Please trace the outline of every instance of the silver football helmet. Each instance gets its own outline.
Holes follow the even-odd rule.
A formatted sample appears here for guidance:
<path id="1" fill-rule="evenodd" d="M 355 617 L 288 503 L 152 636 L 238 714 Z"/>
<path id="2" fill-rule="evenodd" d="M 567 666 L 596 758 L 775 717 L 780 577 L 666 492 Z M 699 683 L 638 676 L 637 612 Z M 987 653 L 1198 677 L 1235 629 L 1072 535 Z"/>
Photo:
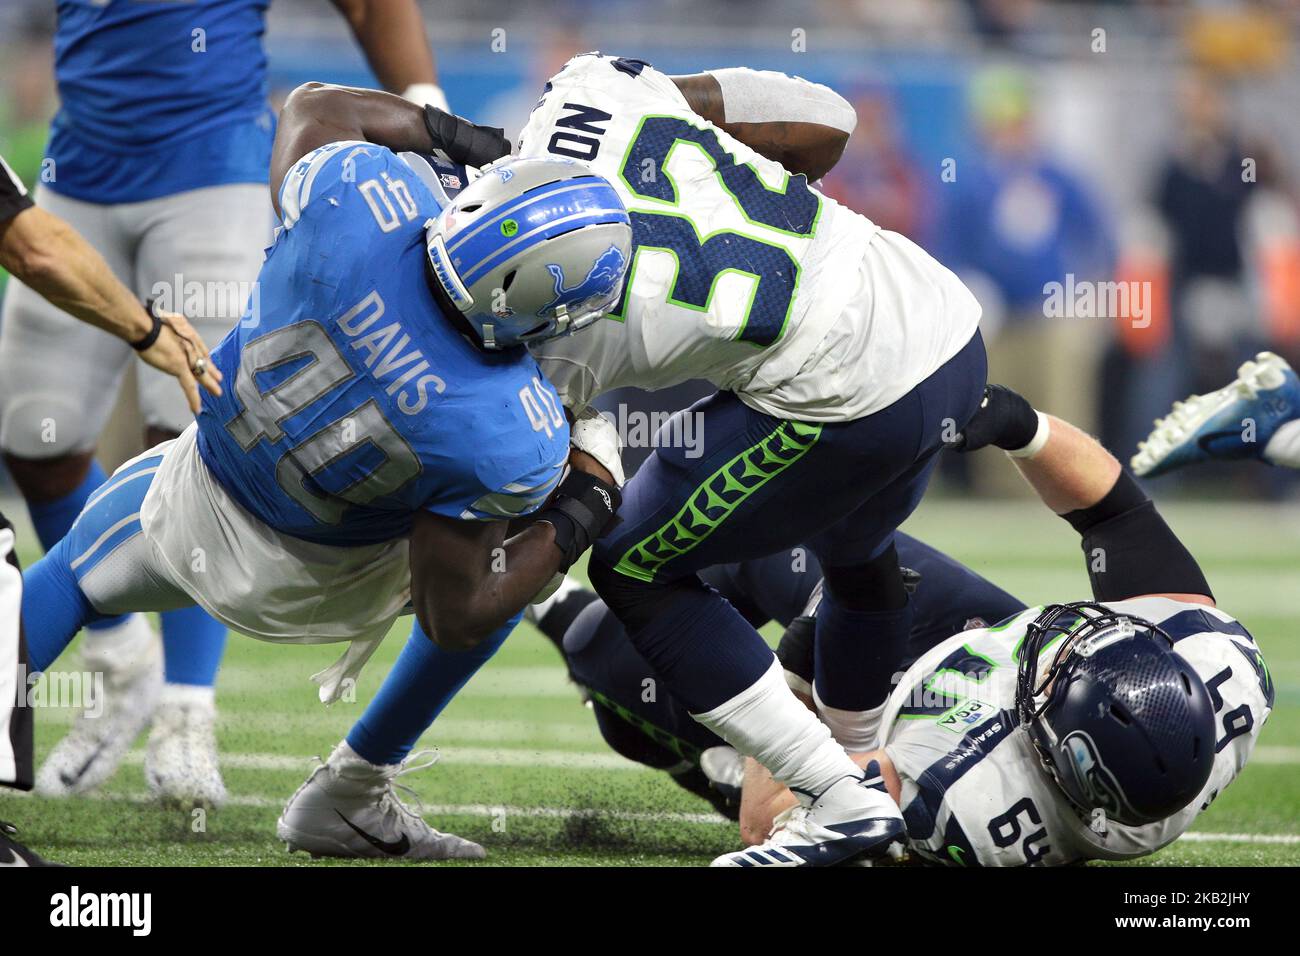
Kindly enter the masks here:
<path id="1" fill-rule="evenodd" d="M 618 302 L 631 254 L 631 230 L 627 211 L 611 184 L 582 164 L 561 158 L 504 159 L 485 168 L 480 178 L 459 193 L 426 228 L 428 256 L 435 279 L 489 349 L 507 348 L 571 333 L 596 321 Z"/>

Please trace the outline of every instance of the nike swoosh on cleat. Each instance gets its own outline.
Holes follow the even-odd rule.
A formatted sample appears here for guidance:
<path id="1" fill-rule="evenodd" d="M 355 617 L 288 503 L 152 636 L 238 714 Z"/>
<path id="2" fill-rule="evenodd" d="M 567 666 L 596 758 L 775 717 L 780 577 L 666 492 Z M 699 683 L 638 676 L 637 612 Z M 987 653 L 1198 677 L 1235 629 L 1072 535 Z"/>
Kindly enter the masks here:
<path id="1" fill-rule="evenodd" d="M 406 854 L 410 848 L 410 843 L 408 834 L 402 834 L 400 840 L 389 842 L 384 841 L 357 826 L 338 810 L 334 811 L 349 828 L 373 846 L 385 853 L 396 856 Z"/>
<path id="2" fill-rule="evenodd" d="M 1197 437 L 1197 447 L 1208 455 L 1219 457 L 1226 457 L 1234 454 L 1241 457 L 1249 457 L 1251 452 L 1249 448 L 1243 444 L 1241 431 L 1237 430 L 1227 430 L 1208 433 Z"/>
<path id="3" fill-rule="evenodd" d="M 17 853 L 10 847 L 0 843 L 0 867 L 30 867 L 29 863 L 22 855 Z"/>

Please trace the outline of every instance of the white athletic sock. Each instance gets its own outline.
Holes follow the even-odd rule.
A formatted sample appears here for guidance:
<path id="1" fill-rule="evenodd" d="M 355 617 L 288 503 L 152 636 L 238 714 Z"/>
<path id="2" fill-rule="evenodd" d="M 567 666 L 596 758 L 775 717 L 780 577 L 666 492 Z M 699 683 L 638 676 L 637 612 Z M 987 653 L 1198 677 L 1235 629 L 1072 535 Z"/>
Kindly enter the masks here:
<path id="1" fill-rule="evenodd" d="M 823 702 L 814 687 L 813 698 L 819 714 L 830 730 L 834 739 L 849 753 L 865 752 L 875 749 L 880 725 L 888 698 L 877 707 L 863 711 L 852 711 L 830 707 Z"/>
<path id="2" fill-rule="evenodd" d="M 87 629 L 82 647 L 83 666 L 89 671 L 103 671 L 109 681 L 130 680 L 145 667 L 152 666 L 156 655 L 161 653 L 160 639 L 143 613 L 133 613 L 118 625 L 103 629 Z"/>
<path id="3" fill-rule="evenodd" d="M 173 683 L 164 683 L 161 693 L 160 704 L 188 707 L 199 707 L 211 710 L 215 705 L 215 689 L 209 686 Z"/>
<path id="4" fill-rule="evenodd" d="M 705 713 L 693 715 L 695 719 L 721 737 L 743 754 L 754 758 L 771 772 L 774 778 L 790 787 L 805 806 L 840 779 L 847 776 L 860 778 L 862 773 L 816 715 L 800 702 L 786 684 L 782 667 L 774 658 L 771 666 L 758 681 L 721 705 Z"/>
<path id="5" fill-rule="evenodd" d="M 1280 426 L 1265 447 L 1263 454 L 1265 460 L 1275 465 L 1292 469 L 1300 469 L 1300 420 L 1293 420 Z"/>

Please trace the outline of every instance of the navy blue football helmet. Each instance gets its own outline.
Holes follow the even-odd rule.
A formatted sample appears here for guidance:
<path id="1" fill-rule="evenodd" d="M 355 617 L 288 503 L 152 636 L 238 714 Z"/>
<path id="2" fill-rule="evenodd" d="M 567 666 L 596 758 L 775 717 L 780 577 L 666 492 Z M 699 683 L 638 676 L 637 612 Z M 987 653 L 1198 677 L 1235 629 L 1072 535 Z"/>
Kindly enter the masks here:
<path id="1" fill-rule="evenodd" d="M 1131 826 L 1159 821 L 1181 810 L 1201 791 L 1211 772 L 1215 755 L 1216 723 L 1210 693 L 1193 667 L 1173 651 L 1173 639 L 1156 625 L 1091 602 L 1048 606 L 1028 628 L 1019 655 L 1016 708 L 1044 767 L 1071 802 L 1087 816 L 1100 807 L 1110 820 Z M 1059 639 L 1051 665 L 1040 675 L 1039 654 Z"/>

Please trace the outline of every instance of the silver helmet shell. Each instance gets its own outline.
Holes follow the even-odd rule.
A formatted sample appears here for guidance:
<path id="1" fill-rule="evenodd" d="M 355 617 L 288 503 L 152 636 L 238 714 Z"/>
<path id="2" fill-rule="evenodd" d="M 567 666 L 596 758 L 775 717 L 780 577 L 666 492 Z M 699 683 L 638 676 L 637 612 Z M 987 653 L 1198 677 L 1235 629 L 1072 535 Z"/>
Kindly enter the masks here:
<path id="1" fill-rule="evenodd" d="M 612 185 L 583 164 L 561 158 L 505 159 L 491 165 L 426 227 L 428 256 L 434 277 L 488 349 L 508 348 L 571 333 L 593 323 L 618 302 L 631 255 L 631 229 L 626 209 Z"/>

